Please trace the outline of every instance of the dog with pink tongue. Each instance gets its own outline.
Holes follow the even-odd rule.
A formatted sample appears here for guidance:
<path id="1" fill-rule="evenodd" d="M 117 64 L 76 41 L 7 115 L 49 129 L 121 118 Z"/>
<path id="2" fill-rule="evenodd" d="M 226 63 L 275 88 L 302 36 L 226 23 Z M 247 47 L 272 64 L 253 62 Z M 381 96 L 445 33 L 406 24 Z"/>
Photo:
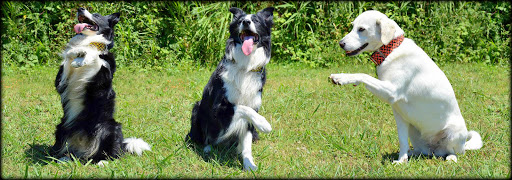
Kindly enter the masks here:
<path id="1" fill-rule="evenodd" d="M 257 170 L 251 150 L 252 142 L 259 139 L 258 131 L 268 133 L 273 129 L 267 119 L 258 113 L 262 102 L 261 97 L 266 78 L 266 72 L 265 65 L 270 61 L 271 53 L 271 28 L 273 24 L 273 6 L 262 10 L 255 14 L 247 14 L 239 8 L 230 8 L 233 18 L 229 26 L 230 37 L 227 39 L 225 53 L 204 89 L 202 99 L 194 105 L 191 118 L 191 129 L 187 136 L 188 139 L 202 146 L 207 155 L 212 149 L 211 145 L 223 145 L 229 146 L 236 144 L 238 153 L 242 158 L 244 170 L 253 171 Z"/>
<path id="2" fill-rule="evenodd" d="M 63 110 L 63 115 L 55 131 L 55 142 L 49 153 L 59 162 L 71 161 L 74 156 L 82 162 L 91 162 L 101 166 L 106 165 L 109 161 L 122 156 L 126 153 L 133 153 L 141 156 L 143 151 L 151 151 L 151 146 L 140 138 L 124 138 L 121 124 L 114 119 L 116 93 L 112 87 L 116 65 L 114 54 L 109 51 L 114 45 L 114 35 L 115 25 L 120 21 L 120 13 L 114 13 L 106 16 L 96 13 L 91 13 L 84 8 L 78 8 L 77 15 L 78 23 L 72 27 L 76 34 L 70 39 L 61 55 L 63 59 L 54 82 L 56 90 L 59 94 Z"/>

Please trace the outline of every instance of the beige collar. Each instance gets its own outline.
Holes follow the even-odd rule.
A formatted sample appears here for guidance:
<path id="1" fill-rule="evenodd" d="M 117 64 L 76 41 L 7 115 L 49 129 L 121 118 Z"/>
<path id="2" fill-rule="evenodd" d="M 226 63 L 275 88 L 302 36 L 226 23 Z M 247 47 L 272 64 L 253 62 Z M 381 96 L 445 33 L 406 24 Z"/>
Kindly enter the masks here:
<path id="1" fill-rule="evenodd" d="M 261 73 L 263 71 L 264 67 L 262 66 L 263 67 L 258 67 L 249 71 L 253 72 L 260 72 Z"/>
<path id="2" fill-rule="evenodd" d="M 261 72 L 259 73 L 263 72 L 264 66 L 260 66 L 262 67 L 258 67 L 254 69 L 250 70 L 250 72 Z M 236 63 L 234 59 L 229 60 L 234 64 Z"/>

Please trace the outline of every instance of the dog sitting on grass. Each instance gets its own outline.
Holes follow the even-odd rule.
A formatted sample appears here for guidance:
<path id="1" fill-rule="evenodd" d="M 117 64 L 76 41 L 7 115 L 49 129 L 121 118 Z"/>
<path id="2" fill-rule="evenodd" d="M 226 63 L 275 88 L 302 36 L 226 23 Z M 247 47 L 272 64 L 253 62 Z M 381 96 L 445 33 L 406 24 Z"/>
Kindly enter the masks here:
<path id="1" fill-rule="evenodd" d="M 271 49 L 271 28 L 274 8 L 270 7 L 262 10 L 255 14 L 247 14 L 239 8 L 230 8 L 233 18 L 229 26 L 230 36 L 226 43 L 225 55 L 218 65 L 204 89 L 202 99 L 194 105 L 191 118 L 191 129 L 187 136 L 193 141 L 204 146 L 204 150 L 207 154 L 211 149 L 211 145 L 237 143 L 237 150 L 242 156 L 244 170 L 257 170 L 252 155 L 251 144 L 259 138 L 257 130 L 267 133 L 271 131 L 271 126 L 267 120 L 257 112 L 261 105 L 261 97 L 266 78 L 265 65 L 270 61 Z"/>
<path id="2" fill-rule="evenodd" d="M 394 21 L 378 11 L 371 10 L 362 13 L 352 22 L 353 30 L 339 42 L 340 47 L 344 49 L 348 56 L 353 56 L 365 51 L 374 52 L 371 58 L 377 66 L 378 79 L 365 74 L 331 74 L 329 78 L 335 84 L 339 85 L 364 83 L 366 88 L 378 98 L 391 105 L 397 126 L 400 150 L 398 159 L 393 163 L 404 163 L 408 161 L 408 156 L 421 154 L 426 155 L 445 156 L 447 160 L 457 161 L 456 153 L 463 153 L 467 150 L 478 149 L 482 147 L 482 141 L 480 135 L 475 131 L 468 131 L 460 110 L 452 87 L 446 76 L 425 52 L 410 39 L 404 37 L 404 32 Z M 414 151 L 409 152 L 409 143 L 410 139 Z"/>
<path id="3" fill-rule="evenodd" d="M 126 151 L 140 155 L 145 150 L 150 150 L 149 145 L 141 139 L 133 138 L 124 138 L 121 129 L 121 125 L 114 120 L 115 93 L 111 86 L 116 66 L 113 54 L 108 51 L 114 46 L 114 26 L 118 23 L 120 14 L 116 13 L 105 16 L 96 13 L 92 14 L 83 8 L 79 8 L 77 15 L 79 23 L 74 26 L 76 34 L 70 41 L 62 54 L 63 60 L 55 80 L 55 88 L 60 95 L 64 115 L 55 133 L 55 143 L 50 151 L 53 156 L 60 157 L 60 161 L 68 161 L 71 154 L 79 159 L 92 160 L 102 165 L 101 159 L 117 158 Z"/>

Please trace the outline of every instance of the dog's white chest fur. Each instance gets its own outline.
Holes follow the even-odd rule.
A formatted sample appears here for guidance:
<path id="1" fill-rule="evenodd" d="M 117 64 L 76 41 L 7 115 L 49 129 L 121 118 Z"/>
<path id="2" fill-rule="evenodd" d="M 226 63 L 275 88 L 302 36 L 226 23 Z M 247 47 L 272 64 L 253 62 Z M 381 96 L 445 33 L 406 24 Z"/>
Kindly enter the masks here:
<path id="1" fill-rule="evenodd" d="M 67 127 L 70 126 L 76 117 L 84 108 L 82 96 L 85 94 L 85 86 L 89 81 L 101 68 L 101 66 L 109 66 L 106 62 L 98 57 L 102 52 L 95 47 L 88 45 L 92 42 L 98 42 L 107 44 L 109 43 L 102 35 L 91 36 L 77 35 L 71 39 L 71 41 L 67 44 L 66 48 L 61 55 L 64 59 L 62 63 L 63 69 L 61 79 L 57 88 L 67 86 L 61 96 L 61 102 L 63 103 L 67 102 L 65 109 L 67 119 L 63 126 Z M 72 64 L 77 62 L 78 60 L 82 67 L 75 68 Z M 79 56 L 83 56 L 83 58 L 76 58 Z"/>
<path id="2" fill-rule="evenodd" d="M 256 49 L 248 56 L 243 55 L 239 44 L 233 50 L 232 56 L 236 63 L 226 65 L 226 70 L 220 75 L 225 83 L 224 87 L 226 91 L 228 100 L 232 103 L 236 105 L 244 105 L 250 107 L 254 109 L 258 109 L 261 105 L 261 92 L 259 92 L 262 87 L 262 78 L 260 72 L 251 72 L 251 70 L 256 68 L 261 67 L 267 64 L 270 58 L 265 56 L 264 49 L 260 47 Z"/>

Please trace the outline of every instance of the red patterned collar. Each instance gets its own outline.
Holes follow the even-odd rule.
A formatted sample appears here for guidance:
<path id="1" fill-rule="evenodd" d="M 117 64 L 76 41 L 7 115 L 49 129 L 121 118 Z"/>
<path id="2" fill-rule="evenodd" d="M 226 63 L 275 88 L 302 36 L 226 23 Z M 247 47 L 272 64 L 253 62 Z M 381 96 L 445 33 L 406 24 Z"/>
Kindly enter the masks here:
<path id="1" fill-rule="evenodd" d="M 371 60 L 378 66 L 382 63 L 389 54 L 396 48 L 400 46 L 404 39 L 404 35 L 400 35 L 400 36 L 394 39 L 387 45 L 382 46 L 376 51 L 371 55 Z"/>

